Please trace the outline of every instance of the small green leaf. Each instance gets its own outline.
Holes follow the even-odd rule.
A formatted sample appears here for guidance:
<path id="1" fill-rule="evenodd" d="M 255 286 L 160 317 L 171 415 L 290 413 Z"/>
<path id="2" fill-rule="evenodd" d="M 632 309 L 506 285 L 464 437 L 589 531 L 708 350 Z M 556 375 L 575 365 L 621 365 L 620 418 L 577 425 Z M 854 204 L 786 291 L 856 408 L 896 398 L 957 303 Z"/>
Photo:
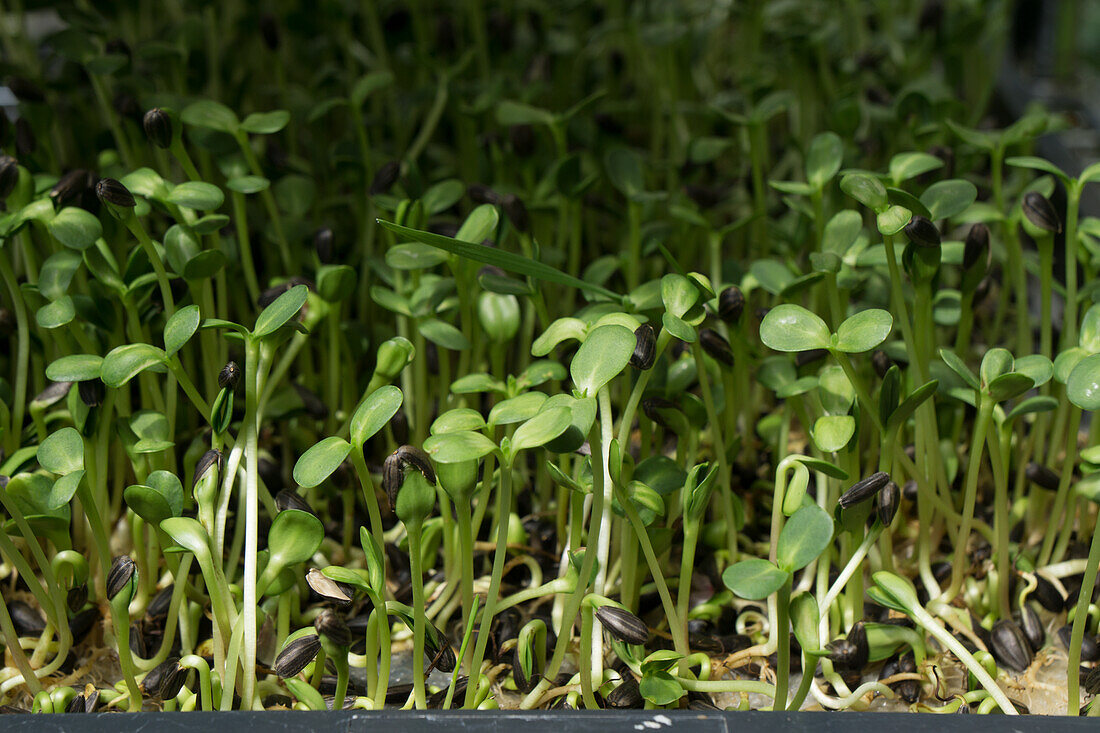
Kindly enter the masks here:
<path id="1" fill-rule="evenodd" d="M 788 572 L 794 572 L 804 567 L 820 556 L 832 541 L 834 527 L 832 516 L 815 504 L 805 505 L 792 515 L 781 531 L 777 546 L 777 562 L 780 567 Z"/>
<path id="2" fill-rule="evenodd" d="M 346 459 L 352 448 L 351 444 L 337 436 L 331 436 L 321 440 L 310 448 L 298 459 L 293 470 L 293 479 L 300 485 L 306 488 L 315 487 L 327 479 L 339 466 Z"/>
<path id="3" fill-rule="evenodd" d="M 511 439 L 511 451 L 513 456 L 521 451 L 540 446 L 552 440 L 562 434 L 572 423 L 572 413 L 568 408 L 558 407 L 539 413 L 521 425 L 517 429 Z"/>
<path id="4" fill-rule="evenodd" d="M 1066 394 L 1071 403 L 1083 410 L 1095 411 L 1100 408 L 1100 354 L 1093 354 L 1082 359 L 1072 370 L 1066 383 Z"/>
<path id="5" fill-rule="evenodd" d="M 279 132 L 287 125 L 290 119 L 290 112 L 283 110 L 274 110 L 274 111 L 250 114 L 240 123 L 240 129 L 246 132 L 257 134 L 271 134 Z"/>
<path id="6" fill-rule="evenodd" d="M 163 336 L 166 356 L 172 356 L 181 349 L 194 334 L 198 330 L 201 320 L 199 305 L 189 305 L 177 311 L 168 320 L 165 324 Z"/>
<path id="7" fill-rule="evenodd" d="M 52 512 L 67 506 L 78 489 L 85 475 L 85 470 L 77 470 L 61 476 L 54 481 L 48 493 L 37 496 L 41 508 L 47 512 Z"/>
<path id="8" fill-rule="evenodd" d="M 831 345 L 829 328 L 821 318 L 804 308 L 794 304 L 782 304 L 768 311 L 760 326 L 760 337 L 764 344 L 773 350 L 787 352 L 798 352 L 821 348 L 827 348 Z"/>
<path id="9" fill-rule="evenodd" d="M 248 175 L 244 176 L 240 176 L 230 179 L 226 183 L 226 187 L 233 191 L 243 194 L 254 194 L 268 189 L 271 185 L 269 180 L 259 176 Z"/>
<path id="10" fill-rule="evenodd" d="M 349 97 L 351 104 L 357 108 L 361 106 L 371 94 L 392 84 L 395 79 L 391 71 L 382 70 L 369 73 L 359 78 L 352 87 Z"/>
<path id="11" fill-rule="evenodd" d="M 470 344 L 463 332 L 451 324 L 435 318 L 429 318 L 419 324 L 418 329 L 422 336 L 438 346 L 455 351 L 463 351 L 470 348 Z"/>
<path id="12" fill-rule="evenodd" d="M 977 197 L 977 189 L 971 182 L 959 179 L 952 179 L 934 183 L 921 195 L 920 200 L 930 212 L 928 218 L 934 221 L 951 218 L 960 215 L 974 203 Z"/>
<path id="13" fill-rule="evenodd" d="M 239 126 L 239 122 L 235 113 L 223 104 L 209 100 L 202 100 L 193 103 L 185 108 L 180 115 L 183 123 L 197 127 L 228 133 L 235 134 Z"/>
<path id="14" fill-rule="evenodd" d="M 387 424 L 400 407 L 403 401 L 403 393 L 399 388 L 393 385 L 385 385 L 364 398 L 353 414 L 350 423 L 350 435 L 355 444 L 361 446 Z"/>
<path id="15" fill-rule="evenodd" d="M 114 349 L 104 358 L 101 370 L 101 378 L 108 387 L 117 388 L 123 386 L 140 373 L 146 369 L 165 362 L 167 357 L 164 351 L 152 345 L 140 343 L 122 345 Z"/>
<path id="16" fill-rule="evenodd" d="M 915 588 L 911 582 L 906 579 L 887 571 L 879 571 L 874 573 L 872 577 L 875 584 L 885 595 L 892 602 L 889 607 L 908 614 L 912 609 L 920 606 Z"/>
<path id="17" fill-rule="evenodd" d="M 69 295 L 64 295 L 40 308 L 35 313 L 36 322 L 42 329 L 51 330 L 66 325 L 72 321 L 76 314 L 73 300 Z"/>
<path id="18" fill-rule="evenodd" d="M 831 132 L 826 132 L 815 136 L 811 143 L 806 156 L 806 179 L 815 188 L 820 189 L 837 174 L 842 163 L 843 153 L 843 145 L 839 136 Z"/>
<path id="19" fill-rule="evenodd" d="M 839 212 L 831 218 L 825 227 L 822 244 L 822 251 L 834 254 L 839 257 L 844 255 L 855 242 L 863 226 L 862 218 L 857 210 L 847 209 Z"/>
<path id="20" fill-rule="evenodd" d="M 860 353 L 868 351 L 880 345 L 891 333 L 893 320 L 890 313 L 881 309 L 869 309 L 858 313 L 846 319 L 838 328 L 836 348 L 840 351 L 847 353 Z"/>
<path id="21" fill-rule="evenodd" d="M 902 425 L 913 414 L 920 405 L 935 394 L 939 384 L 938 380 L 931 380 L 910 393 L 892 413 L 888 419 L 888 423 L 891 428 Z"/>
<path id="22" fill-rule="evenodd" d="M 476 461 L 497 450 L 497 445 L 483 434 L 472 430 L 463 430 L 459 431 L 439 433 L 431 436 L 424 441 L 423 448 L 435 462 L 443 464 L 459 463 L 466 461 Z"/>
<path id="23" fill-rule="evenodd" d="M 98 379 L 100 375 L 103 358 L 97 355 L 81 354 L 76 354 L 58 358 L 46 367 L 46 377 L 55 382 L 77 382 Z"/>
<path id="24" fill-rule="evenodd" d="M 1016 398 L 1034 387 L 1034 383 L 1030 376 L 1013 372 L 1000 375 L 989 383 L 985 391 L 997 402 Z"/>
<path id="25" fill-rule="evenodd" d="M 927 172 L 940 168 L 945 164 L 942 160 L 930 154 L 918 152 L 905 152 L 894 155 L 889 164 L 889 175 L 896 185 Z"/>
<path id="26" fill-rule="evenodd" d="M 886 188 L 877 178 L 865 174 L 853 173 L 845 176 L 841 179 L 840 186 L 842 191 L 859 202 L 877 212 L 885 209 L 888 205 L 888 200 Z"/>
<path id="27" fill-rule="evenodd" d="M 468 243 L 479 244 L 493 235 L 499 223 L 500 214 L 496 207 L 490 204 L 482 204 L 469 213 L 457 232 L 455 236 L 455 240 Z M 429 245 L 433 242 L 424 242 Z"/>
<path id="28" fill-rule="evenodd" d="M 549 111 L 526 104 L 509 100 L 504 100 L 499 103 L 496 109 L 496 119 L 499 124 L 508 126 L 519 125 L 552 125 L 556 117 Z"/>
<path id="29" fill-rule="evenodd" d="M 795 636 L 804 652 L 813 652 L 820 649 L 820 641 L 819 632 L 820 616 L 819 607 L 813 593 L 805 592 L 794 597 L 790 604 L 790 618 Z"/>
<path id="30" fill-rule="evenodd" d="M 39 464 L 45 469 L 53 473 L 65 475 L 84 468 L 84 443 L 80 434 L 74 427 L 65 427 L 49 435 L 39 446 L 36 453 Z"/>
<path id="31" fill-rule="evenodd" d="M 1070 177 L 1058 167 L 1052 163 L 1042 158 L 1031 156 L 1015 156 L 1005 159 L 1005 163 L 1010 166 L 1040 171 L 1051 174 L 1060 179 L 1065 183 L 1070 182 Z"/>
<path id="32" fill-rule="evenodd" d="M 268 565 L 287 567 L 309 560 L 320 546 L 324 536 L 324 528 L 320 520 L 311 513 L 299 510 L 288 509 L 278 513 L 273 520 L 268 535 L 268 543 L 271 553 Z"/>
<path id="33" fill-rule="evenodd" d="M 308 287 L 304 285 L 297 285 L 286 291 L 263 310 L 257 318 L 252 334 L 256 338 L 262 338 L 273 333 L 295 316 L 304 304 L 308 295 Z"/>
<path id="34" fill-rule="evenodd" d="M 979 390 L 980 386 L 977 376 L 970 370 L 960 357 L 950 350 L 941 348 L 939 352 L 941 357 L 945 364 L 961 378 L 969 386 L 975 390 Z"/>
<path id="35" fill-rule="evenodd" d="M 1043 396 L 1039 395 L 1023 400 L 1016 404 L 1006 416 L 1006 421 L 1010 421 L 1022 416 L 1029 414 L 1052 411 L 1058 408 L 1059 403 L 1056 398 L 1049 396 Z"/>
<path id="36" fill-rule="evenodd" d="M 1053 375 L 1053 364 L 1048 358 L 1040 354 L 1033 354 L 1015 359 L 1013 366 L 1013 371 L 1031 378 L 1035 387 L 1039 387 L 1048 382 Z"/>
<path id="37" fill-rule="evenodd" d="M 639 684 L 639 692 L 643 698 L 655 705 L 660 706 L 670 705 L 687 694 L 682 685 L 667 671 L 654 671 L 643 674 Z"/>
<path id="38" fill-rule="evenodd" d="M 548 398 L 546 394 L 538 391 L 523 394 L 499 402 L 491 409 L 486 422 L 491 426 L 498 426 L 518 423 L 529 419 L 539 412 L 543 404 Z"/>
<path id="39" fill-rule="evenodd" d="M 609 151 L 605 158 L 605 165 L 612 184 L 621 193 L 629 199 L 634 199 L 644 192 L 644 179 L 642 158 L 638 153 L 627 148 L 619 147 Z"/>
<path id="40" fill-rule="evenodd" d="M 816 420 L 811 430 L 811 435 L 818 448 L 824 452 L 834 452 L 842 450 L 850 441 L 855 431 L 855 419 L 849 415 L 825 415 Z"/>
<path id="41" fill-rule="evenodd" d="M 483 429 L 486 424 L 485 420 L 479 412 L 470 408 L 454 408 L 442 414 L 432 424 L 429 432 L 433 435 L 462 431 L 475 431 Z"/>
<path id="42" fill-rule="evenodd" d="M 896 205 L 891 205 L 878 213 L 876 221 L 879 232 L 885 236 L 892 236 L 897 234 L 902 231 L 912 218 L 912 213 L 909 209 Z"/>
<path id="43" fill-rule="evenodd" d="M 758 558 L 752 558 L 726 568 L 722 576 L 723 582 L 727 588 L 737 596 L 750 600 L 761 600 L 767 597 L 782 587 L 789 577 L 789 573 L 779 569 L 769 561 Z"/>
<path id="44" fill-rule="evenodd" d="M 52 236 L 63 245 L 75 250 L 84 250 L 94 245 L 97 239 L 102 236 L 102 226 L 98 218 L 83 209 L 75 207 L 65 207 L 49 223 L 47 228 Z"/>
<path id="45" fill-rule="evenodd" d="M 197 181 L 190 181 L 175 186 L 167 198 L 168 202 L 194 210 L 207 211 L 219 208 L 224 201 L 224 194 L 218 187 L 208 183 Z"/>
<path id="46" fill-rule="evenodd" d="M 622 325 L 604 325 L 593 330 L 587 337 L 570 362 L 570 374 L 578 390 L 585 396 L 595 396 L 599 390 L 625 369 L 634 351 L 637 341 L 632 331 Z"/>
<path id="47" fill-rule="evenodd" d="M 324 265 L 317 270 L 316 283 L 317 291 L 321 298 L 330 303 L 335 303 L 345 300 L 355 291 L 357 280 L 355 269 L 347 265 Z"/>

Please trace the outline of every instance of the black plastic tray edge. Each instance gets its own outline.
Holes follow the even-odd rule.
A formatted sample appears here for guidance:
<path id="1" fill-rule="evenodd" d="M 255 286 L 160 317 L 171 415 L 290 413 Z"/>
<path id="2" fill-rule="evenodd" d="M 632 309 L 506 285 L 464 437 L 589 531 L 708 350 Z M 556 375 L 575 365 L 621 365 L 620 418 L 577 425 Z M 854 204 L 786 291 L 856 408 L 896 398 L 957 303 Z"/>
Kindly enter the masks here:
<path id="1" fill-rule="evenodd" d="M 1053 733 L 1082 733 L 1097 730 L 1094 719 L 1062 716 L 940 715 L 900 713 L 835 713 L 819 712 L 773 713 L 765 711 L 733 712 L 655 711 L 625 711 L 327 711 L 144 713 L 133 715 L 122 713 L 0 716 L 0 731 L 7 733 L 119 733 L 142 731 L 200 733 L 241 733 L 245 731 L 350 733 L 357 731 L 432 733 L 455 730 L 491 733 L 609 733 L 623 731 L 645 733 L 731 733 L 745 729 L 765 733 L 874 733 L 885 730 L 891 733 Z"/>

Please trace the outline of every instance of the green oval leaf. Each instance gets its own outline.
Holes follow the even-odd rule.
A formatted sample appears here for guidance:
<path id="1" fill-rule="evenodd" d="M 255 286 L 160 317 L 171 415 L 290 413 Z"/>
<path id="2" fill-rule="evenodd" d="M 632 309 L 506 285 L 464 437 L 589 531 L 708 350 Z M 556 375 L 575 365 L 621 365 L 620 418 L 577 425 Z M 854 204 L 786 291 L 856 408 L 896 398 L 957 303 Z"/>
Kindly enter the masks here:
<path id="1" fill-rule="evenodd" d="M 239 126 L 239 122 L 236 115 L 231 109 L 220 103 L 210 100 L 201 100 L 188 105 L 182 112 L 180 118 L 184 124 L 231 134 L 235 134 Z"/>
<path id="2" fill-rule="evenodd" d="M 868 351 L 878 346 L 888 337 L 892 329 L 893 320 L 890 313 L 881 309 L 869 309 L 858 313 L 846 319 L 838 328 L 836 347 L 839 351 L 850 353 L 860 353 Z"/>
<path id="3" fill-rule="evenodd" d="M 827 326 L 821 318 L 804 308 L 794 304 L 782 304 L 770 310 L 766 315 L 760 325 L 760 337 L 764 344 L 773 350 L 787 352 L 798 352 L 829 347 L 831 335 Z"/>
<path id="4" fill-rule="evenodd" d="M 294 509 L 287 509 L 278 513 L 273 520 L 268 535 L 268 543 L 271 553 L 269 563 L 284 567 L 290 566 L 306 561 L 317 551 L 324 537 L 324 528 L 320 520 L 311 513 Z"/>
<path id="5" fill-rule="evenodd" d="M 752 558 L 726 568 L 722 575 L 723 582 L 727 588 L 737 596 L 750 600 L 761 600 L 767 597 L 782 587 L 789 577 L 789 573 L 781 570 L 772 563 L 766 560 L 758 558 Z"/>
<path id="6" fill-rule="evenodd" d="M 470 348 L 470 343 L 461 330 L 451 324 L 435 318 L 429 318 L 419 324 L 418 329 L 424 338 L 439 346 L 450 350 L 461 351 Z"/>
<path id="7" fill-rule="evenodd" d="M 250 114 L 240 123 L 240 129 L 247 132 L 257 134 L 272 134 L 280 131 L 289 123 L 290 113 L 285 110 L 274 110 L 274 111 Z"/>
<path id="8" fill-rule="evenodd" d="M 792 515 L 781 531 L 777 546 L 777 562 L 779 567 L 789 572 L 797 571 L 819 557 L 832 541 L 834 526 L 832 516 L 815 504 L 809 504 L 801 508 Z"/>
<path id="9" fill-rule="evenodd" d="M 572 359 L 570 366 L 570 375 L 578 390 L 585 396 L 595 396 L 598 391 L 626 368 L 636 346 L 636 338 L 631 330 L 621 325 L 604 325 L 595 329 L 589 334 Z"/>
<path id="10" fill-rule="evenodd" d="M 971 182 L 959 179 L 952 179 L 934 183 L 920 196 L 920 200 L 927 208 L 931 214 L 928 218 L 934 221 L 954 217 L 960 215 L 974 203 L 977 197 L 977 189 Z"/>
<path id="11" fill-rule="evenodd" d="M 814 137 L 807 152 L 806 159 L 806 179 L 815 188 L 820 189 L 837 174 L 842 163 L 843 153 L 843 145 L 839 136 L 831 132 L 825 132 Z"/>
<path id="12" fill-rule="evenodd" d="M 329 477 L 347 457 L 352 447 L 350 443 L 337 436 L 332 436 L 323 439 L 311 447 L 298 459 L 293 470 L 293 478 L 300 485 L 307 488 L 311 488 L 317 486 Z"/>
<path id="13" fill-rule="evenodd" d="M 855 431 L 855 419 L 849 415 L 825 415 L 816 420 L 811 430 L 811 436 L 818 448 L 824 452 L 834 452 L 842 450 L 850 441 Z"/>
<path id="14" fill-rule="evenodd" d="M 552 440 L 562 434 L 572 423 L 572 412 L 566 407 L 556 407 L 539 413 L 519 426 L 512 437 L 510 448 L 513 456 L 520 451 L 540 446 Z"/>
<path id="15" fill-rule="evenodd" d="M 189 305 L 177 311 L 171 316 L 165 324 L 163 335 L 166 355 L 171 356 L 178 352 L 197 331 L 201 322 L 201 313 L 198 305 Z"/>
<path id="16" fill-rule="evenodd" d="M 63 475 L 84 469 L 84 443 L 80 434 L 74 427 L 65 427 L 49 435 L 39 446 L 36 452 L 36 456 L 39 463 L 45 470 Z"/>
<path id="17" fill-rule="evenodd" d="M 386 385 L 369 394 L 359 405 L 353 414 L 350 423 L 350 434 L 356 446 L 361 446 L 387 424 L 401 406 L 403 399 L 403 393 L 399 388 L 393 385 Z"/>
<path id="18" fill-rule="evenodd" d="M 1071 403 L 1084 410 L 1094 411 L 1100 408 L 1100 354 L 1093 354 L 1082 359 L 1072 370 L 1066 383 L 1066 394 Z"/>
<path id="19" fill-rule="evenodd" d="M 98 238 L 102 236 L 102 226 L 99 220 L 89 212 L 76 207 L 65 207 L 52 220 L 47 227 L 51 235 L 64 246 L 77 250 L 84 250 L 92 246 Z"/>
<path id="20" fill-rule="evenodd" d="M 167 202 L 195 210 L 207 211 L 219 208 L 224 201 L 224 193 L 215 185 L 199 181 L 189 181 L 175 186 L 167 198 Z"/>
<path id="21" fill-rule="evenodd" d="M 475 461 L 497 450 L 497 445 L 483 434 L 472 430 L 462 430 L 453 432 L 445 432 L 433 435 L 426 439 L 423 445 L 424 449 L 435 462 L 443 464 L 461 463 L 467 461 Z"/>
<path id="22" fill-rule="evenodd" d="M 854 173 L 842 177 L 840 184 L 841 190 L 849 196 L 877 212 L 886 208 L 888 204 L 887 191 L 882 182 L 870 175 Z"/>
<path id="23" fill-rule="evenodd" d="M 273 333 L 295 316 L 304 304 L 308 295 L 308 287 L 304 285 L 297 285 L 286 291 L 261 312 L 257 318 L 252 334 L 256 338 L 263 338 Z"/>
<path id="24" fill-rule="evenodd" d="M 104 358 L 101 370 L 101 378 L 108 387 L 117 388 L 124 385 L 141 372 L 153 366 L 164 363 L 166 359 L 166 352 L 150 344 L 136 343 L 121 346 L 114 349 Z"/>
<path id="25" fill-rule="evenodd" d="M 891 205 L 884 210 L 878 213 L 876 220 L 878 231 L 885 236 L 892 236 L 897 234 L 902 231 L 912 218 L 912 212 L 908 209 L 902 206 L 896 205 Z"/>
<path id="26" fill-rule="evenodd" d="M 77 382 L 100 378 L 103 358 L 97 355 L 83 354 L 76 354 L 58 358 L 46 367 L 46 377 L 55 382 Z"/>

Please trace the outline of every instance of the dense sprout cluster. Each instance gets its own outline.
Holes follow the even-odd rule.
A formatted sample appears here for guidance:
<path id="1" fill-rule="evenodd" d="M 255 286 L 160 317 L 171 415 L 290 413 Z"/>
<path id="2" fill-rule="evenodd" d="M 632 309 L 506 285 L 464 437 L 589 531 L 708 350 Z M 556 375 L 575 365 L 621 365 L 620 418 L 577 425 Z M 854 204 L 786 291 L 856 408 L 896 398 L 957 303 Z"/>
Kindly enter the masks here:
<path id="1" fill-rule="evenodd" d="M 924 712 L 1026 713 L 1029 682 L 1052 659 L 1068 663 L 1061 710 L 1075 713 L 1100 690 L 1095 581 L 1100 560 L 1100 422 L 1087 419 L 1100 405 L 1100 221 L 1080 214 L 1081 195 L 1100 167 L 1071 176 L 1034 154 L 1035 140 L 1066 125 L 1040 108 L 1015 121 L 987 114 L 1014 3 L 960 0 L 620 3 L 269 2 L 259 15 L 248 2 L 77 3 L 10 13 L 1 29 L 7 87 L 17 101 L 0 120 L 0 519 L 0 632 L 6 649 L 0 681 L 3 711 L 457 708 L 865 709 L 885 698 Z"/>

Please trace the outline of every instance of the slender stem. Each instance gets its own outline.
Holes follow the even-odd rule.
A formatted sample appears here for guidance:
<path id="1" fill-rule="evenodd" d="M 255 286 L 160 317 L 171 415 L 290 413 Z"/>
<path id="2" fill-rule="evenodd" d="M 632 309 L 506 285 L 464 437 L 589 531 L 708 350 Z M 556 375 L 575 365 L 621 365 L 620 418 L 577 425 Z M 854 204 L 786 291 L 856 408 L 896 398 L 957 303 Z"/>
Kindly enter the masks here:
<path id="1" fill-rule="evenodd" d="M 775 695 L 772 710 L 781 710 L 785 708 L 788 691 L 788 683 L 790 668 L 790 632 L 789 607 L 792 577 L 789 573 L 784 583 L 776 593 L 776 612 L 775 621 L 777 629 L 777 661 Z"/>
<path id="2" fill-rule="evenodd" d="M 1062 344 L 1067 348 L 1077 345 L 1077 232 L 1078 217 L 1082 187 L 1078 182 L 1071 182 L 1066 186 L 1067 200 L 1067 209 L 1065 233 L 1065 281 L 1066 289 L 1062 336 Z"/>
<path id="3" fill-rule="evenodd" d="M 472 680 L 479 679 L 481 666 L 490 634 L 491 625 L 499 599 L 499 592 L 507 550 L 507 540 L 512 488 L 512 463 L 514 456 L 501 460 L 500 483 L 497 495 L 497 535 L 492 572 L 481 623 L 478 633 L 471 665 L 468 671 Z M 468 708 L 471 704 L 477 688 L 477 684 L 470 684 L 467 688 L 465 703 Z"/>
<path id="4" fill-rule="evenodd" d="M 1067 676 L 1067 714 L 1072 715 L 1076 713 L 1080 704 L 1080 697 L 1079 693 L 1081 650 L 1088 617 L 1087 609 L 1091 601 L 1100 560 L 1100 521 L 1094 527 L 1092 539 L 1072 624 L 1071 637 L 1068 647 Z"/>
<path id="5" fill-rule="evenodd" d="M 245 517 L 245 540 L 242 614 L 239 622 L 244 626 L 243 672 L 241 689 L 242 705 L 243 710 L 252 710 L 255 684 L 257 585 L 258 520 L 258 490 L 259 462 L 258 445 L 259 415 L 257 409 L 257 401 L 260 390 L 261 359 L 259 355 L 259 345 L 250 341 L 246 345 L 245 353 L 246 397 L 245 416 L 245 453 L 246 469 L 244 501 Z"/>
<path id="6" fill-rule="evenodd" d="M 966 553 L 973 518 L 983 451 L 986 438 L 986 433 L 991 421 L 994 403 L 984 396 L 980 398 L 978 414 L 973 433 L 966 479 L 962 519 L 955 544 L 951 584 L 941 599 L 947 602 L 956 597 L 961 589 L 967 568 Z"/>
<path id="7" fill-rule="evenodd" d="M 14 453 L 21 443 L 27 388 L 30 336 L 26 308 L 8 253 L 0 252 L 0 274 L 10 294 L 17 327 L 17 341 L 15 370 L 15 385 L 12 397 L 13 402 L 9 431 L 4 437 L 4 447 L 7 455 Z"/>
<path id="8" fill-rule="evenodd" d="M 422 525 L 418 521 L 406 524 L 409 546 L 410 568 L 412 578 L 414 637 L 413 660 L 413 693 L 414 703 L 417 709 L 426 709 L 424 661 L 425 625 L 425 600 L 422 567 Z M 483 633 L 488 636 L 488 630 L 483 626 Z"/>

